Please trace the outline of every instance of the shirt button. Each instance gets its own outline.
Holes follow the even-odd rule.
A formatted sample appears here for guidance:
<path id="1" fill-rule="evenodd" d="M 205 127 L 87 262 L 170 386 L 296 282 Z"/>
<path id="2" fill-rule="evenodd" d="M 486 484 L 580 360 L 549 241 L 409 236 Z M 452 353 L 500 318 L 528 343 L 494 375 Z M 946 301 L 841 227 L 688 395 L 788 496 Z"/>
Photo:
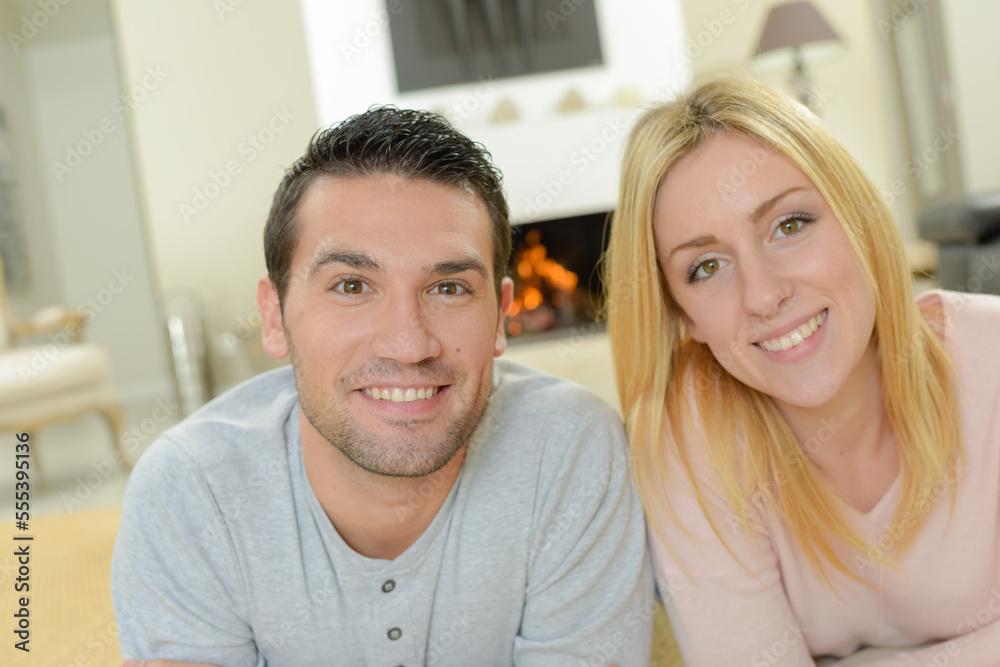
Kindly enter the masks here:
<path id="1" fill-rule="evenodd" d="M 384 582 L 381 588 L 384 593 L 388 593 L 394 590 L 395 586 L 395 581 L 390 579 Z"/>
<path id="2" fill-rule="evenodd" d="M 402 635 L 402 631 L 397 627 L 395 627 L 388 630 L 387 635 L 389 639 L 394 641 L 399 639 Z"/>

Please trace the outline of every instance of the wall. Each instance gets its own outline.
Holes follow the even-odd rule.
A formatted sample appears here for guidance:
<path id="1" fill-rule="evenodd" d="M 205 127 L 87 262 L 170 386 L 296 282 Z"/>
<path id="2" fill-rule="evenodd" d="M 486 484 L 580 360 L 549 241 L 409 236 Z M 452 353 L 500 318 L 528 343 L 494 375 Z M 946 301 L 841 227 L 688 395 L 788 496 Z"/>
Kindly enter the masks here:
<path id="1" fill-rule="evenodd" d="M 25 50 L 19 42 L 12 44 L 8 36 L 0 48 L 0 104 L 6 117 L 7 129 L 12 142 L 14 164 L 17 174 L 17 196 L 22 222 L 20 232 L 28 258 L 31 281 L 27 293 L 10 295 L 11 307 L 17 316 L 25 318 L 35 311 L 59 301 L 60 269 L 52 254 L 45 196 L 42 181 L 43 164 L 34 146 L 35 121 L 29 99 L 27 73 L 25 67 Z M 0 2 L 0 35 L 20 34 L 23 29 L 22 14 L 17 3 Z"/>
<path id="2" fill-rule="evenodd" d="M 16 32 L 27 37 L 26 44 L 18 42 L 23 100 L 32 109 L 31 125 L 15 132 L 28 158 L 23 171 L 30 191 L 27 199 L 32 250 L 45 253 L 33 265 L 46 289 L 46 302 L 79 307 L 89 314 L 83 338 L 107 347 L 111 354 L 113 379 L 124 403 L 143 402 L 172 392 L 157 289 L 150 271 L 124 118 L 118 111 L 121 91 L 107 5 L 101 0 L 76 0 L 65 5 L 51 4 L 52 16 L 42 14 L 39 4 L 22 2 L 17 6 L 36 26 L 32 32 L 20 17 Z M 39 194 L 44 198 L 42 207 L 34 200 Z"/>
<path id="3" fill-rule="evenodd" d="M 941 2 L 942 15 L 958 127 L 964 184 L 967 192 L 974 193 L 1000 190 L 1000 170 L 996 159 L 1000 153 L 1000 130 L 997 125 L 997 111 L 1000 107 L 1000 51 L 996 30 L 1000 22 L 1000 3 L 989 0 L 952 0 Z"/>
<path id="4" fill-rule="evenodd" d="M 125 79 L 140 82 L 149 68 L 165 73 L 163 83 L 131 118 L 139 184 L 159 281 L 165 295 L 187 293 L 196 295 L 203 304 L 209 337 L 223 353 L 223 341 L 242 343 L 251 336 L 248 324 L 257 321 L 254 300 L 257 279 L 264 274 L 262 231 L 272 194 L 286 167 L 300 155 L 317 125 L 298 3 L 292 0 L 250 3 L 239 0 L 111 0 Z M 245 355 L 220 358 L 215 371 L 217 383 L 224 386 L 253 374 Z"/>

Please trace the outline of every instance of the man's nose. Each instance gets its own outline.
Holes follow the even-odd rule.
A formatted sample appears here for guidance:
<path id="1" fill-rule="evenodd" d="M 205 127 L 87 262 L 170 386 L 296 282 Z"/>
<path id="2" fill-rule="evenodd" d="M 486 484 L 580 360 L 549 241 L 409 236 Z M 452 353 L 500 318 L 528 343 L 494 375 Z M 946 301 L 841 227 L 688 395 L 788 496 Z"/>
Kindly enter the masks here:
<path id="1" fill-rule="evenodd" d="M 443 347 L 437 337 L 429 312 L 419 295 L 396 295 L 389 298 L 378 316 L 377 329 L 373 342 L 373 352 L 377 357 L 394 360 L 404 364 L 413 364 L 440 356 Z"/>

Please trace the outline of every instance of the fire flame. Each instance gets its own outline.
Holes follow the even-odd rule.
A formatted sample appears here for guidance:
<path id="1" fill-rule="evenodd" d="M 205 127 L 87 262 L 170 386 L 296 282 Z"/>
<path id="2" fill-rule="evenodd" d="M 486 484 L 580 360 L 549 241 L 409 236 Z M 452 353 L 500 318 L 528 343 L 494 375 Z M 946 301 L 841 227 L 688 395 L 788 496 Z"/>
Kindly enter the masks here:
<path id="1" fill-rule="evenodd" d="M 510 318 L 515 318 L 525 311 L 534 311 L 545 303 L 545 293 L 551 294 L 551 305 L 558 307 L 569 303 L 578 283 L 578 276 L 547 256 L 547 249 L 541 242 L 541 233 L 537 230 L 532 230 L 525 236 L 525 247 L 517 251 L 514 258 L 517 276 L 520 280 L 516 286 L 514 301 L 509 312 Z M 517 335 L 523 328 L 521 322 L 514 320 L 508 327 L 508 332 L 512 335 Z"/>

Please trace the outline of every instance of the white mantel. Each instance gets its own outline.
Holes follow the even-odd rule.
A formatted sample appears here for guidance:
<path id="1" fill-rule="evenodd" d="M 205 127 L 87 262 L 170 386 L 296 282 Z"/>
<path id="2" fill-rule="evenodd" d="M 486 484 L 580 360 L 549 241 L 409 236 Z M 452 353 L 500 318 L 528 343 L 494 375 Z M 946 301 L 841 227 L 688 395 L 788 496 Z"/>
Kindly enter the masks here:
<path id="1" fill-rule="evenodd" d="M 318 118 L 326 126 L 378 103 L 443 111 L 463 132 L 486 146 L 503 172 L 513 222 L 522 222 L 606 211 L 615 207 L 621 149 L 639 108 L 621 104 L 621 97 L 637 99 L 643 105 L 665 98 L 686 84 L 690 72 L 684 53 L 684 24 L 679 0 L 606 0 L 595 3 L 605 65 L 529 76 L 501 79 L 400 94 L 396 91 L 386 3 L 381 0 L 360 0 L 349 3 L 331 3 L 325 0 L 301 0 Z M 519 111 L 519 120 L 497 124 L 488 122 L 492 111 L 505 99 Z M 573 113 L 558 113 L 559 100 L 573 89 L 587 102 L 587 109 Z M 567 14 L 587 0 L 565 0 L 558 6 Z M 400 0 L 390 5 L 403 12 L 414 0 Z M 561 22 L 551 24 L 558 31 Z"/>

